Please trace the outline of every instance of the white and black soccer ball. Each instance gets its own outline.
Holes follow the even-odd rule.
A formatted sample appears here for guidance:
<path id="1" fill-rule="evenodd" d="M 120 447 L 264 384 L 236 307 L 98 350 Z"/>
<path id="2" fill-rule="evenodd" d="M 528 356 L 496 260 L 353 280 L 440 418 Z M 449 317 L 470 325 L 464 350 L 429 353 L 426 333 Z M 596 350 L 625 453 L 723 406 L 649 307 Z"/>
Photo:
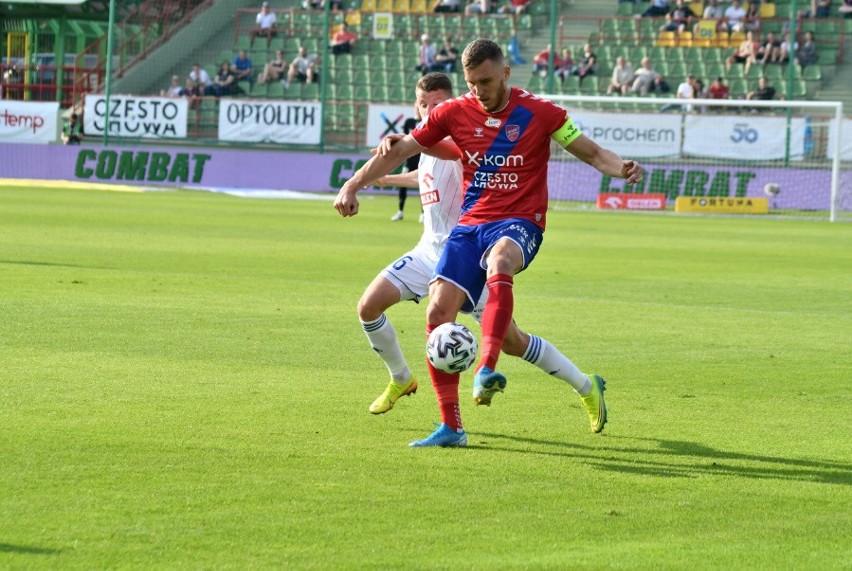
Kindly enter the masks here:
<path id="1" fill-rule="evenodd" d="M 780 192 L 780 186 L 776 183 L 767 183 L 764 187 L 764 193 L 768 196 L 772 197 L 777 196 Z"/>
<path id="2" fill-rule="evenodd" d="M 473 363 L 477 356 L 478 344 L 475 336 L 469 329 L 460 323 L 449 322 L 441 325 L 434 329 L 428 337 L 426 351 L 428 359 L 435 368 L 448 373 L 459 373 L 468 369 Z"/>

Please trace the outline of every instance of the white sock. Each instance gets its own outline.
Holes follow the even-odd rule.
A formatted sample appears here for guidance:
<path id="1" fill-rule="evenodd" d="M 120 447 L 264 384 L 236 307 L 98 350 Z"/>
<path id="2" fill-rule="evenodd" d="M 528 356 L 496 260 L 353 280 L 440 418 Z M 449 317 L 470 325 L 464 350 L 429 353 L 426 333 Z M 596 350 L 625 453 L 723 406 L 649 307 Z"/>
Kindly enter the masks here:
<path id="1" fill-rule="evenodd" d="M 393 379 L 401 383 L 407 383 L 411 377 L 411 373 L 398 342 L 396 331 L 384 314 L 373 322 L 360 322 L 373 349 L 386 365 Z"/>
<path id="2" fill-rule="evenodd" d="M 587 395 L 591 389 L 591 383 L 588 377 L 584 374 L 563 354 L 546 340 L 530 334 L 530 342 L 523 359 L 535 365 L 547 373 L 565 381 L 581 395 Z"/>

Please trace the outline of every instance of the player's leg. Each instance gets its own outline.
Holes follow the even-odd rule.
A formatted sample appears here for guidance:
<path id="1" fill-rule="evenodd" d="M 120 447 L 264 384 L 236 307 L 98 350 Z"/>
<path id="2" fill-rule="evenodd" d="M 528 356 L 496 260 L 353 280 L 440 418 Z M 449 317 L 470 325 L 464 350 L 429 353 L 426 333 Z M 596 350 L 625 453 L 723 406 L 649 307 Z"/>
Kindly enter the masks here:
<path id="1" fill-rule="evenodd" d="M 594 432 L 601 432 L 607 420 L 607 411 L 603 393 L 605 389 L 605 380 L 597 375 L 587 376 L 566 356 L 545 339 L 525 333 L 514 322 L 509 326 L 502 350 L 507 354 L 519 357 L 538 367 L 547 373 L 566 382 L 576 391 L 588 413 L 591 427 Z"/>
<path id="2" fill-rule="evenodd" d="M 513 286 L 514 275 L 525 269 L 534 258 L 542 241 L 542 230 L 531 222 L 524 220 L 507 220 L 484 225 L 480 239 L 489 244 L 485 252 L 484 266 L 487 272 L 485 285 L 488 298 L 482 313 L 482 350 L 479 365 L 474 378 L 474 399 L 477 404 L 490 405 L 492 396 L 506 388 L 506 377 L 494 370 L 512 317 L 514 307 Z"/>
<path id="3" fill-rule="evenodd" d="M 395 329 L 384 313 L 390 307 L 402 300 L 417 300 L 426 295 L 432 270 L 432 265 L 428 258 L 415 249 L 387 266 L 373 281 L 365 291 L 358 303 L 359 319 L 372 348 L 387 366 L 391 379 L 385 390 L 369 407 L 371 413 L 380 414 L 389 411 L 401 396 L 416 392 L 418 386 L 403 355 Z"/>
<path id="4" fill-rule="evenodd" d="M 460 415 L 458 386 L 459 382 L 459 373 L 447 373 L 437 369 L 426 359 L 427 365 L 439 406 L 442 422 L 438 429 L 425 439 L 411 442 L 410 447 L 438 446 L 466 446 L 467 442 Z M 466 293 L 456 285 L 439 277 L 430 284 L 426 331 L 427 337 L 435 328 L 444 323 L 454 321 L 460 309 L 467 299 Z"/>
<path id="5" fill-rule="evenodd" d="M 407 195 L 407 187 L 398 187 L 398 212 L 392 216 L 391 221 L 399 221 L 403 219 L 404 213 L 403 213 Z"/>

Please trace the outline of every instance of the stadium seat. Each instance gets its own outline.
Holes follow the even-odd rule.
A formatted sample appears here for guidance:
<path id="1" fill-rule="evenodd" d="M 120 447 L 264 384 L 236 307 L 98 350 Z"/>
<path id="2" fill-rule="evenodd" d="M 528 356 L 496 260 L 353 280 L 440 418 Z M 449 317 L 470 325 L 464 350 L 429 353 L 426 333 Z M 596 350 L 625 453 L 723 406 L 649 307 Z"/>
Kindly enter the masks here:
<path id="1" fill-rule="evenodd" d="M 409 0 L 393 0 L 393 11 L 397 13 L 402 13 L 407 14 L 410 10 L 410 4 Z"/>
<path id="2" fill-rule="evenodd" d="M 361 2 L 360 11 L 365 12 L 375 12 L 377 7 L 376 4 L 376 0 L 362 0 Z"/>
<path id="3" fill-rule="evenodd" d="M 428 12 L 429 5 L 427 4 L 426 0 L 411 0 L 410 5 L 410 11 L 413 13 L 424 13 Z"/>
<path id="4" fill-rule="evenodd" d="M 305 100 L 319 100 L 319 85 L 316 83 L 307 83 L 302 85 L 300 99 Z"/>
<path id="5" fill-rule="evenodd" d="M 335 99 L 338 101 L 351 101 L 353 98 L 353 90 L 351 85 L 347 84 L 344 84 L 335 86 Z"/>
<path id="6" fill-rule="evenodd" d="M 387 100 L 392 103 L 401 103 L 399 104 L 407 103 L 409 99 L 413 99 L 413 94 L 409 95 L 405 88 L 400 84 L 394 85 L 392 84 L 388 89 L 388 93 Z"/>
<path id="7" fill-rule="evenodd" d="M 367 85 L 371 83 L 371 72 L 367 69 L 356 69 L 353 73 L 353 85 Z"/>
<path id="8" fill-rule="evenodd" d="M 283 84 L 279 81 L 275 81 L 267 84 L 267 91 L 266 96 L 270 98 L 280 98 L 284 97 L 285 91 Z"/>
<path id="9" fill-rule="evenodd" d="M 803 80 L 810 81 L 821 81 L 822 77 L 821 66 L 817 64 L 804 67 L 801 72 L 801 76 Z"/>
<path id="10" fill-rule="evenodd" d="M 356 85 L 353 90 L 353 96 L 351 100 L 359 102 L 370 102 L 370 89 L 368 85 Z"/>
<path id="11" fill-rule="evenodd" d="M 676 44 L 675 32 L 664 31 L 659 33 L 657 37 L 656 45 L 660 47 L 674 47 Z"/>
<path id="12" fill-rule="evenodd" d="M 386 86 L 374 84 L 370 88 L 370 102 L 388 102 L 388 90 Z"/>

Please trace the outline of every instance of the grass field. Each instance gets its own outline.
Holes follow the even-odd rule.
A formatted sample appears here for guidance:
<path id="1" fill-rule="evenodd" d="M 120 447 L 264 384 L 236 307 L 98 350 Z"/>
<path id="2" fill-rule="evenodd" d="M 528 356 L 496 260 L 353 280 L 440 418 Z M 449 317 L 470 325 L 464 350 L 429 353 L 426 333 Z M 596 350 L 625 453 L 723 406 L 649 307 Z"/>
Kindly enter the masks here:
<path id="1" fill-rule="evenodd" d="M 852 552 L 852 225 L 802 221 L 554 211 L 537 262 L 515 282 L 516 316 L 521 326 L 560 346 L 581 368 L 607 377 L 610 421 L 602 435 L 593 435 L 576 396 L 563 384 L 521 360 L 500 360 L 510 384 L 489 409 L 470 402 L 471 372 L 462 376 L 462 410 L 472 447 L 466 449 L 409 449 L 407 443 L 430 433 L 439 414 L 422 359 L 425 305 L 404 304 L 389 311 L 422 387 L 387 415 L 371 416 L 366 408 L 387 382 L 385 368 L 371 352 L 355 315 L 356 299 L 377 271 L 416 242 L 419 230 L 411 201 L 408 220 L 392 225 L 393 198 L 364 198 L 360 216 L 343 221 L 326 201 L 249 200 L 195 192 L 136 193 L 4 187 L 0 200 L 0 569 L 181 568 L 427 568 L 850 569 Z"/>

